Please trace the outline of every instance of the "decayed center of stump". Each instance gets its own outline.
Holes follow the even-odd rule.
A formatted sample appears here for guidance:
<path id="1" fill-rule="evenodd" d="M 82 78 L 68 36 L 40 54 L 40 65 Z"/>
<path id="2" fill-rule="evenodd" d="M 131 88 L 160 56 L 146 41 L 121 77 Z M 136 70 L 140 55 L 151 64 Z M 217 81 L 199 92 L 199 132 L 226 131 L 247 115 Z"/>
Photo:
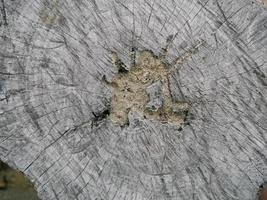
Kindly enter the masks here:
<path id="1" fill-rule="evenodd" d="M 129 70 L 127 70 L 116 54 L 113 54 L 113 63 L 118 69 L 118 73 L 110 84 L 113 88 L 112 104 L 111 109 L 110 118 L 115 124 L 124 125 L 128 123 L 128 113 L 131 111 L 137 111 L 143 114 L 144 118 L 157 121 L 178 124 L 184 123 L 186 115 L 190 106 L 184 102 L 174 102 L 171 96 L 171 92 L 169 84 L 169 75 L 172 69 L 172 68 L 168 66 L 150 51 L 144 51 L 139 53 L 136 64 Z"/>

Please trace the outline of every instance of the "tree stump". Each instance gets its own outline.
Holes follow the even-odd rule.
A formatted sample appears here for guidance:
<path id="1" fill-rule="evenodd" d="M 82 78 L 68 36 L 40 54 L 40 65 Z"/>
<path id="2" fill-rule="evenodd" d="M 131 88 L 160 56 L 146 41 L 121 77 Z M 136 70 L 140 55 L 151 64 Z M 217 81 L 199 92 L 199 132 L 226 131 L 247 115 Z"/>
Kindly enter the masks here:
<path id="1" fill-rule="evenodd" d="M 118 200 L 206 200 L 210 199 L 231 200 L 241 199 L 246 200 L 257 199 L 256 195 L 260 185 L 266 180 L 267 174 L 267 115 L 267 55 L 267 15 L 266 8 L 256 0 L 137 0 L 1 0 L 0 71 L 0 160 L 26 174 L 34 184 L 41 199 Z M 131 76 L 136 81 L 123 81 L 124 87 L 117 94 L 129 94 L 123 102 L 123 123 L 115 123 L 110 116 L 115 110 L 117 119 L 122 107 L 114 105 L 114 81 L 120 75 L 131 73 L 141 62 L 145 62 L 144 67 L 149 65 L 149 59 L 153 63 L 148 74 L 143 73 Z M 137 83 L 142 86 L 133 91 L 145 98 L 138 101 L 138 96 L 130 94 L 134 87 L 127 88 L 127 83 Z M 153 64 L 169 68 L 156 76 Z M 151 57 L 147 60 L 140 60 L 142 52 L 150 52 Z M 147 77 L 151 79 L 145 86 L 139 83 Z M 131 98 L 135 99 L 137 104 L 132 103 Z M 152 112 L 151 116 L 145 112 Z"/>

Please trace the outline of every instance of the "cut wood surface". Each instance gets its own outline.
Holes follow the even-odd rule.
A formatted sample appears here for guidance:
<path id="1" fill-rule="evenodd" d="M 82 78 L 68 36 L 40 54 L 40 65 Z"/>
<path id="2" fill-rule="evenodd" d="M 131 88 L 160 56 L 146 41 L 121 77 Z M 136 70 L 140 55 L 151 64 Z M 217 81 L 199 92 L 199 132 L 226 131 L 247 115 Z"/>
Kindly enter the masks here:
<path id="1" fill-rule="evenodd" d="M 0 160 L 25 173 L 34 184 L 41 199 L 48 200 L 57 199 L 102 200 L 256 200 L 259 186 L 267 180 L 267 28 L 267 10 L 258 0 L 78 0 L 0 0 Z M 127 123 L 118 124 L 111 120 L 110 115 L 115 109 L 121 109 L 113 103 L 114 88 L 110 84 L 122 69 L 126 71 L 136 67 L 140 53 L 148 51 L 172 69 L 168 76 L 168 94 L 174 102 L 185 102 L 190 106 L 186 113 L 186 122 L 181 124 L 147 118 L 143 114 L 145 110 L 136 110 L 129 108 Z M 164 105 L 163 100 L 156 95 L 161 87 L 158 83 L 156 92 L 149 89 L 150 97 L 157 96 L 159 107 Z M 156 102 L 155 98 L 149 101 Z"/>

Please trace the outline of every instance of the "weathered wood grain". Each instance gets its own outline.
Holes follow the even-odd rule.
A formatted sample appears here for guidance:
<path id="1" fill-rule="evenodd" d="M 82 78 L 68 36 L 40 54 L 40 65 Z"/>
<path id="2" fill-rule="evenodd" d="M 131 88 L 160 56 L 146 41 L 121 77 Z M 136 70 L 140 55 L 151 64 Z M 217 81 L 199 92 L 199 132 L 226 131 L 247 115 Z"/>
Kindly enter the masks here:
<path id="1" fill-rule="evenodd" d="M 111 0 L 1 0 L 0 74 L 0 159 L 25 173 L 34 183 L 40 197 L 47 200 L 51 199 L 132 200 L 194 199 L 247 200 L 255 199 L 259 186 L 267 179 L 267 115 L 267 63 L 267 15 L 266 8 L 256 1 L 244 0 Z M 110 80 L 114 77 L 116 70 L 112 64 L 112 56 L 110 52 L 116 52 L 123 63 L 130 68 L 134 62 L 133 51 L 151 50 L 158 56 L 166 48 L 166 62 L 176 63 L 177 67 L 171 75 L 170 84 L 173 99 L 189 102 L 191 107 L 190 123 L 180 126 L 144 119 L 139 113 L 133 112 L 129 113 L 129 125 L 122 128 L 113 124 L 105 114 L 110 109 L 112 92 L 110 87 L 103 80 L 103 76 Z"/>

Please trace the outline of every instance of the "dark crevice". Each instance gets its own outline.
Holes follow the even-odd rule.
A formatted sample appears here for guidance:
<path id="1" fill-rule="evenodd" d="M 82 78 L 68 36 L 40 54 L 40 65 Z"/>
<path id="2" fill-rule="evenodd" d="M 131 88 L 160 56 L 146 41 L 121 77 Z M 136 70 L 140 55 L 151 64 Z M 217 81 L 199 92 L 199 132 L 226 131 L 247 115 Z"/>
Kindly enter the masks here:
<path id="1" fill-rule="evenodd" d="M 131 61 L 131 67 L 137 66 L 136 65 L 136 54 L 137 48 L 136 47 L 132 47 L 131 50 L 131 55 L 130 53 Z"/>
<path id="2" fill-rule="evenodd" d="M 118 73 L 128 73 L 128 70 L 122 66 L 120 66 L 118 70 Z"/>
<path id="3" fill-rule="evenodd" d="M 128 73 L 128 70 L 126 66 L 122 60 L 118 57 L 117 53 L 113 52 L 114 60 L 114 64 L 117 68 L 118 69 L 118 73 Z"/>
<path id="4" fill-rule="evenodd" d="M 4 0 L 1 0 L 2 7 L 1 8 L 2 15 L 3 21 L 3 22 L 4 23 L 0 23 L 0 27 L 2 24 L 5 26 L 8 26 L 6 13 L 5 4 Z"/>
<path id="5" fill-rule="evenodd" d="M 108 108 L 104 110 L 101 112 L 92 112 L 92 113 L 94 117 L 92 121 L 92 126 L 97 126 L 99 123 L 100 122 L 107 118 L 110 114 L 110 109 Z"/>

